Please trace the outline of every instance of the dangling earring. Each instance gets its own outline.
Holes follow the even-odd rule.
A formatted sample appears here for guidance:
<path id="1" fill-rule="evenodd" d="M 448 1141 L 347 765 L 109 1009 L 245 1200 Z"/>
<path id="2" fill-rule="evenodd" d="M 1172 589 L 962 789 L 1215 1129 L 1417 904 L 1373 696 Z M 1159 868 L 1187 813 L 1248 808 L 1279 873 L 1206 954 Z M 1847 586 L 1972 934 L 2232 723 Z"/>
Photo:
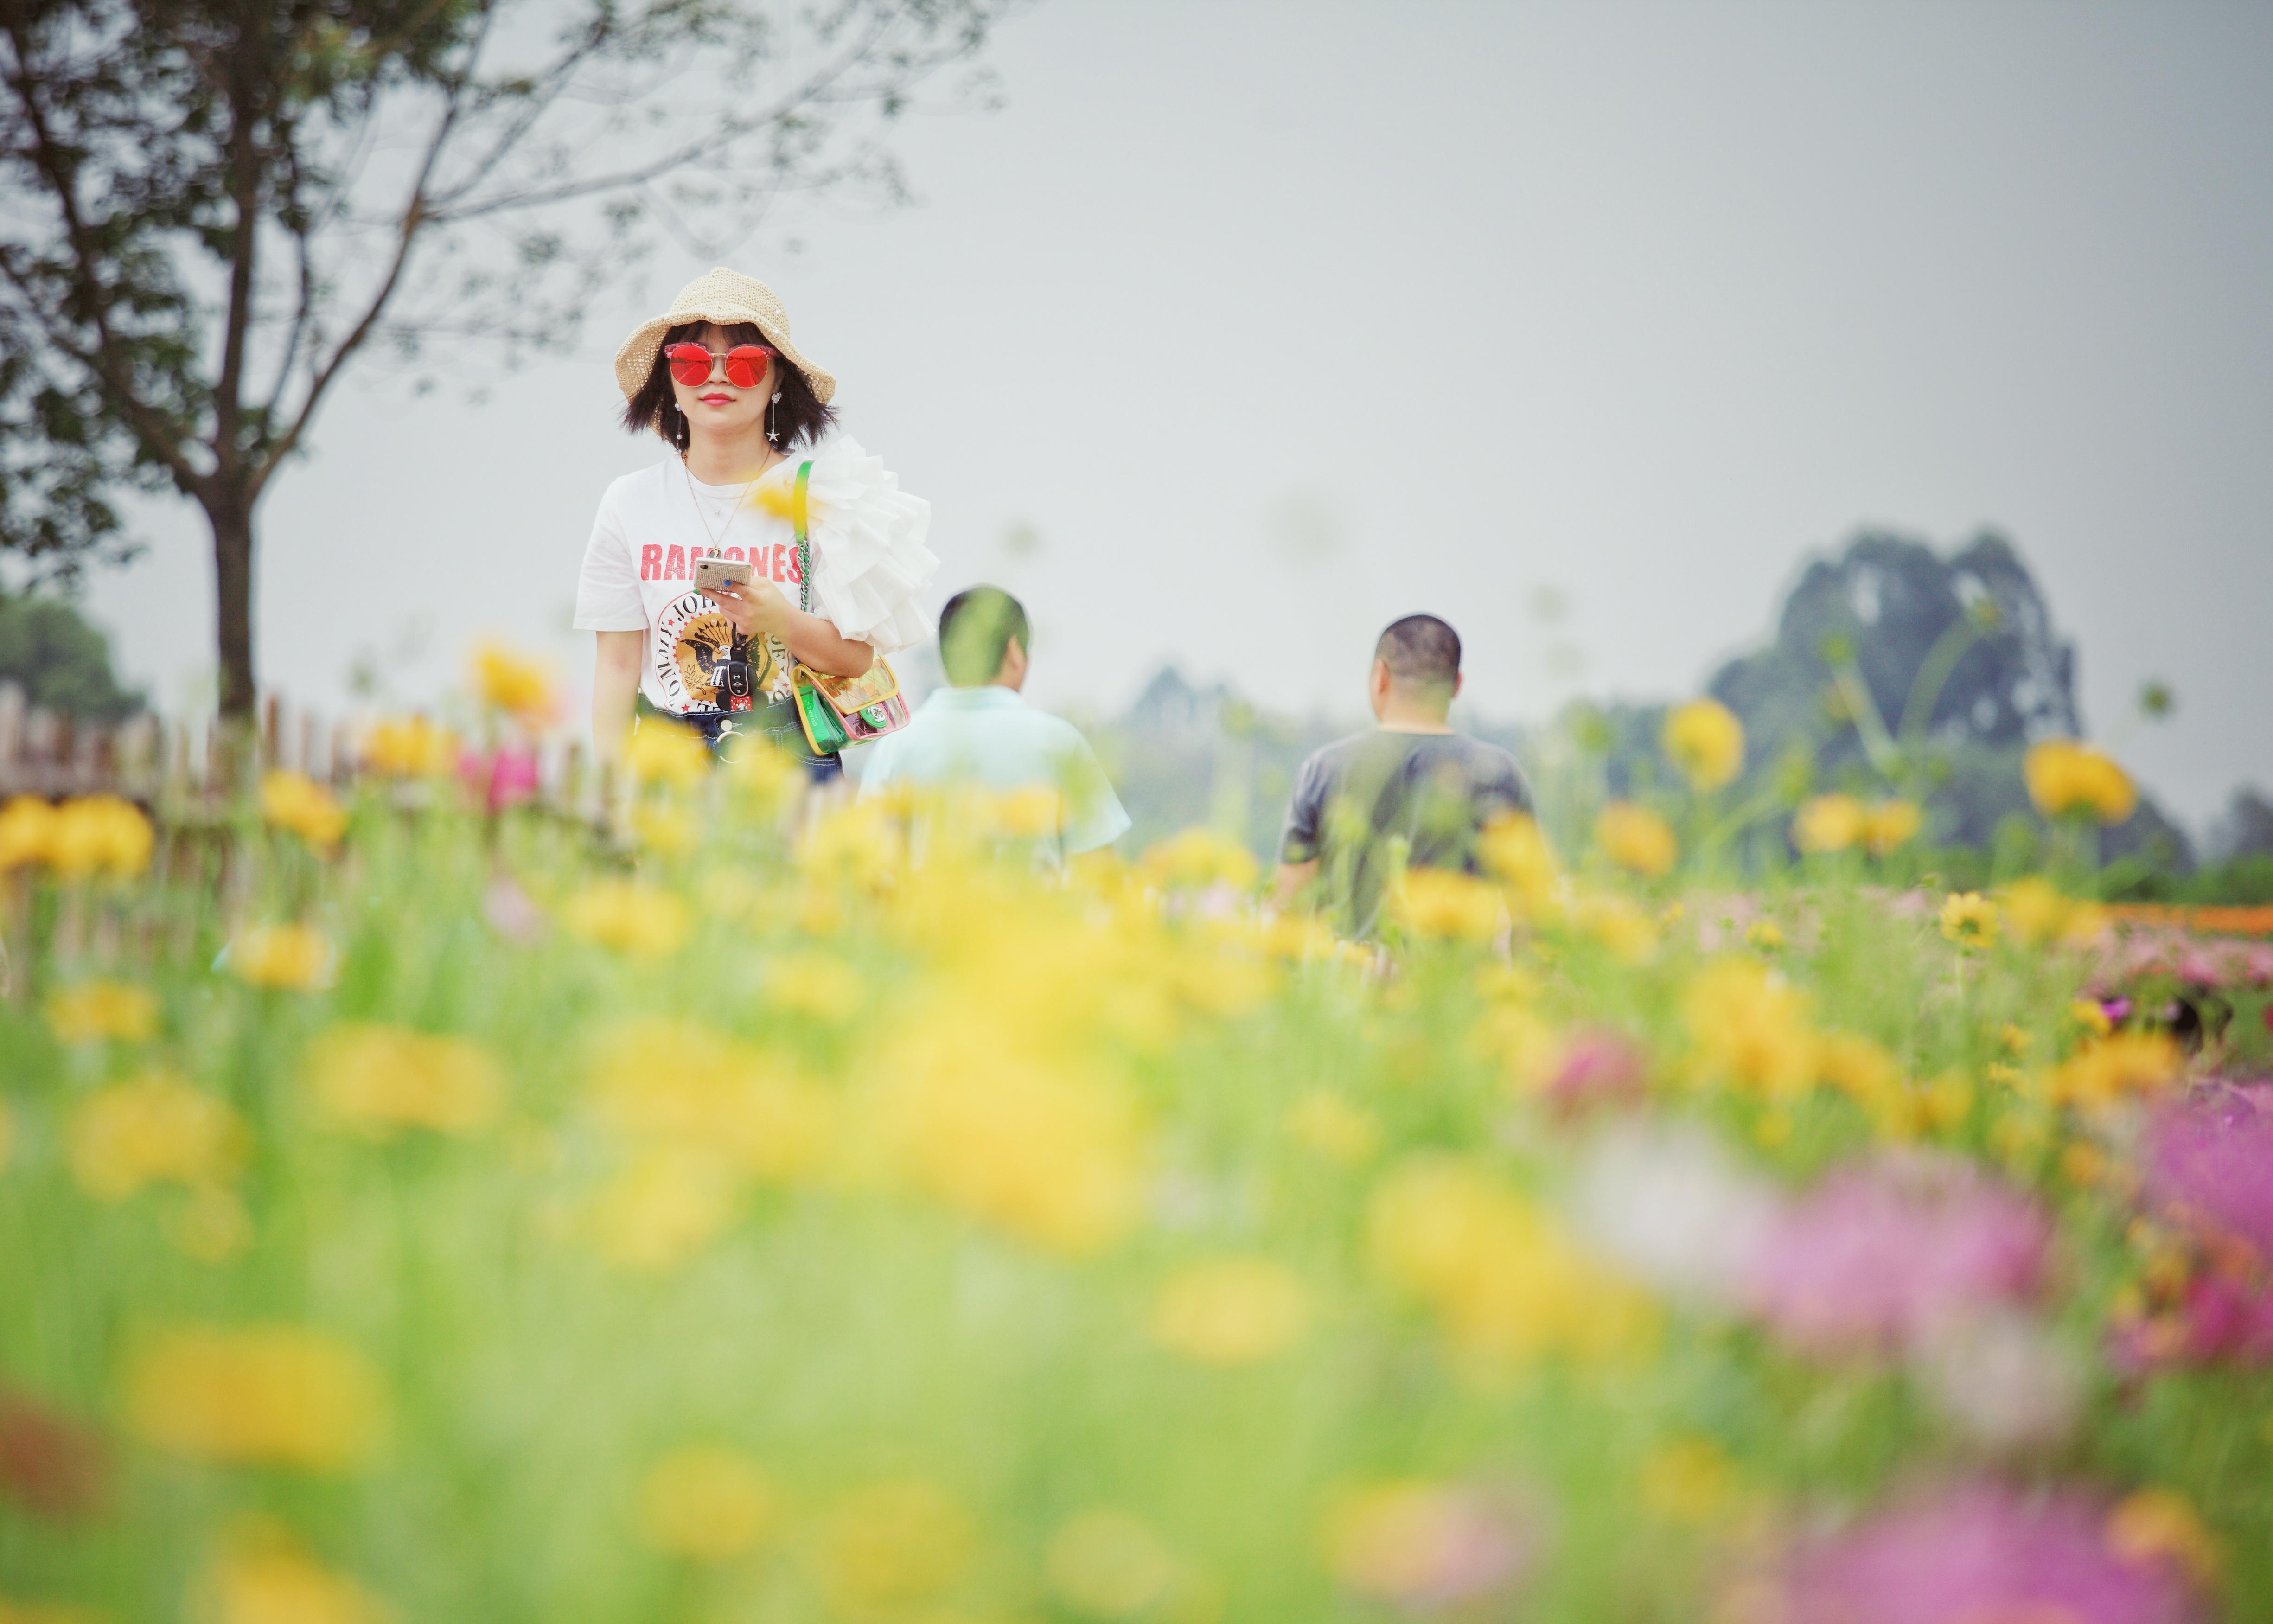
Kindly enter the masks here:
<path id="1" fill-rule="evenodd" d="M 768 425 L 767 437 L 771 444 L 779 445 L 779 434 L 773 425 L 775 415 L 775 407 L 782 397 L 780 392 L 776 392 L 771 395 L 767 414 Z"/>

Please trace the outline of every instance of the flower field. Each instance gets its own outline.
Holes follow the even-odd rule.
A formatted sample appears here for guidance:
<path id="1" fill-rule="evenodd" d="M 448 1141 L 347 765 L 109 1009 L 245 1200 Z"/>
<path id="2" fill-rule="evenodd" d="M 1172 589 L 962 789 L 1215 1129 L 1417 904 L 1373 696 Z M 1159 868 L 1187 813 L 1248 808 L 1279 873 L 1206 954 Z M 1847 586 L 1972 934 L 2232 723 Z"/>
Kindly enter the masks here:
<path id="1" fill-rule="evenodd" d="M 1917 808 L 1820 797 L 1794 812 L 1796 864 L 1740 884 L 1684 836 L 1681 808 L 1610 807 L 1582 850 L 1557 853 L 1527 822 L 1491 832 L 1486 876 L 1406 875 L 1384 951 L 1258 910 L 1254 859 L 1201 832 L 1050 883 L 1023 859 L 1021 801 L 859 807 L 814 820 L 766 764 L 719 774 L 651 727 L 641 735 L 635 861 L 578 825 L 452 785 L 448 752 L 402 731 L 353 796 L 276 774 L 234 825 L 190 832 L 104 801 L 0 808 L 0 1620 L 300 1624 L 399 1620 L 1298 1621 L 1405 1616 L 1782 1624 L 2150 1624 L 2273 1617 L 2273 945 L 2099 910 L 2076 871 L 1954 897 L 1898 865 Z M 1677 752 L 1702 795 L 1734 768 L 1711 718 L 1684 722 Z M 2044 792 L 2096 806 L 2116 791 L 2064 757 Z"/>

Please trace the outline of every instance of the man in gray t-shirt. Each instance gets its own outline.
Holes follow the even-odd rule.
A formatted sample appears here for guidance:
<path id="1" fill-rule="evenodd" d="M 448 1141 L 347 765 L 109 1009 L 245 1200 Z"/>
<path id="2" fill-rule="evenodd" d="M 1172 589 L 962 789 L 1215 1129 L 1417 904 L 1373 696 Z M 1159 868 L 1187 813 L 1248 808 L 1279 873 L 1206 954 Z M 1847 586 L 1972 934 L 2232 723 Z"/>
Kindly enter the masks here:
<path id="1" fill-rule="evenodd" d="M 1446 718 L 1460 684 L 1460 640 L 1449 624 L 1429 615 L 1400 619 L 1381 635 L 1369 675 L 1369 696 L 1378 726 L 1322 748 L 1305 761 L 1298 776 L 1279 851 L 1276 892 L 1280 906 L 1290 906 L 1309 890 L 1328 918 L 1356 937 L 1371 936 L 1398 846 L 1406 866 L 1477 871 L 1477 836 L 1495 817 L 1531 811 L 1530 790 L 1512 757 L 1500 748 L 1452 733 Z"/>

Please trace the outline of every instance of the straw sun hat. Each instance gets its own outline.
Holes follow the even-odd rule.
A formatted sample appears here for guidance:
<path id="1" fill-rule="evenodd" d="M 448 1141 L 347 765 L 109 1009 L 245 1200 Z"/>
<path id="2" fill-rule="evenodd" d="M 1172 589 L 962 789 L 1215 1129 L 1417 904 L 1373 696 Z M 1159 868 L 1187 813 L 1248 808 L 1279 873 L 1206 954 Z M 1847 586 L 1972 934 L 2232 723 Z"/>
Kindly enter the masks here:
<path id="1" fill-rule="evenodd" d="M 818 401 L 825 404 L 831 399 L 836 383 L 833 375 L 812 364 L 794 347 L 787 314 L 778 297 L 765 283 L 724 267 L 716 267 L 683 287 L 666 314 L 642 322 L 616 352 L 615 366 L 619 385 L 628 401 L 647 383 L 664 334 L 673 326 L 699 320 L 724 325 L 745 322 L 756 326 L 765 341 L 805 377 Z"/>

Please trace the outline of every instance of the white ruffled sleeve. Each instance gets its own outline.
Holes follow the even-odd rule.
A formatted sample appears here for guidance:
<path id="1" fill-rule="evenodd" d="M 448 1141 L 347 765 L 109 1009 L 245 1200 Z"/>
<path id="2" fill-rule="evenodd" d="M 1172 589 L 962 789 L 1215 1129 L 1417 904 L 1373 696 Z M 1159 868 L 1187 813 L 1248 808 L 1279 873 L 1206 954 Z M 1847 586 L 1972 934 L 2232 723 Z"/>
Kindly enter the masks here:
<path id="1" fill-rule="evenodd" d="M 940 562 L 926 545 L 931 504 L 899 490 L 896 477 L 851 438 L 839 435 L 815 454 L 807 485 L 814 611 L 829 620 L 843 637 L 868 643 L 881 656 L 895 653 L 924 641 L 934 629 L 919 602 Z"/>

